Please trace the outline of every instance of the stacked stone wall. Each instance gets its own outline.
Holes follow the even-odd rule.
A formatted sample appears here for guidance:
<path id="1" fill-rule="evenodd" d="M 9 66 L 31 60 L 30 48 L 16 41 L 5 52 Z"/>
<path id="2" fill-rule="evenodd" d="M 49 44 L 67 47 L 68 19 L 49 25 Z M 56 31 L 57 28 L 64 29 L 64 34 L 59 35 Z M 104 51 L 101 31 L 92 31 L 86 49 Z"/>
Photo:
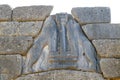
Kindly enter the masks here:
<path id="1" fill-rule="evenodd" d="M 8 5 L 0 5 L 0 80 L 120 80 L 120 24 L 111 24 L 111 17 L 110 8 L 106 7 L 76 7 L 71 9 L 71 14 L 64 13 L 60 13 L 52 15 L 50 14 L 54 6 L 30 6 L 18 7 L 13 9 Z"/>

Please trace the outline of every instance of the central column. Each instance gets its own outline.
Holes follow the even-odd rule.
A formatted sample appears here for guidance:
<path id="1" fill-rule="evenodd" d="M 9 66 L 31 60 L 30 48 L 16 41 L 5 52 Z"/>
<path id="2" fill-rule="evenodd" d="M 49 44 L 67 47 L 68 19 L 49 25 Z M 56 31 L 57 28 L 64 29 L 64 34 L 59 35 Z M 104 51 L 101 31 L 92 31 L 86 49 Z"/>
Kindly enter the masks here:
<path id="1" fill-rule="evenodd" d="M 66 37 L 67 39 L 66 34 L 66 30 L 65 25 L 66 27 L 67 19 L 68 19 L 67 16 L 66 16 L 63 14 L 60 14 L 56 15 L 56 21 L 58 25 L 57 28 L 58 26 L 58 43 L 59 43 L 58 47 L 61 55 L 61 53 L 65 54 L 63 53 L 66 52 L 67 46 L 67 41 Z"/>
<path id="2" fill-rule="evenodd" d="M 53 53 L 49 55 L 51 55 L 50 60 L 51 63 L 52 61 L 52 64 L 50 64 L 52 68 L 59 68 L 57 69 L 61 68 L 64 68 L 75 67 L 75 64 L 77 60 L 77 55 L 74 55 L 74 53 L 71 53 L 71 50 L 69 46 L 69 43 L 67 35 L 67 31 L 66 27 L 69 17 L 69 15 L 67 14 L 56 14 L 55 17 L 55 21 L 57 25 L 57 52 L 51 52 Z"/>

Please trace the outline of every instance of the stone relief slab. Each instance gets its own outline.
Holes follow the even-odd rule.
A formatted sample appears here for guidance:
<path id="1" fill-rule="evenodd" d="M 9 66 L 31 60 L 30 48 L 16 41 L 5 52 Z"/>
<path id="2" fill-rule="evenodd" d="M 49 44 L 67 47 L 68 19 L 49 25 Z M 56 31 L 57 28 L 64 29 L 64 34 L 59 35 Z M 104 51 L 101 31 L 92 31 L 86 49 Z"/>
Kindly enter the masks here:
<path id="1" fill-rule="evenodd" d="M 98 62 L 95 50 L 93 46 L 90 42 L 86 37 L 82 31 L 82 29 L 80 25 L 73 19 L 71 15 L 64 13 L 65 14 L 62 13 L 51 16 L 49 16 L 44 23 L 42 30 L 40 34 L 35 40 L 33 45 L 30 50 L 29 50 L 25 59 L 25 63 L 23 66 L 23 72 L 24 74 L 36 72 L 52 70 L 61 69 L 70 69 L 88 71 L 99 71 Z"/>

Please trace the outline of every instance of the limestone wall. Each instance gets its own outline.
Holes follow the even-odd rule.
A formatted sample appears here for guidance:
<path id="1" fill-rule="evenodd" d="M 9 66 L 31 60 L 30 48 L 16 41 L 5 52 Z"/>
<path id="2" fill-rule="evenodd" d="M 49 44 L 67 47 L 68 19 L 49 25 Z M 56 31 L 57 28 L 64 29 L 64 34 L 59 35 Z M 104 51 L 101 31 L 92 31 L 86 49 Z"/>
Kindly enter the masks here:
<path id="1" fill-rule="evenodd" d="M 50 15 L 53 8 L 52 6 L 30 6 L 18 7 L 12 10 L 11 6 L 5 5 L 0 5 L 0 80 L 120 80 L 120 24 L 110 24 L 111 19 L 111 15 L 109 7 L 77 7 L 72 9 L 71 14 L 63 13 L 58 13 L 54 15 Z"/>

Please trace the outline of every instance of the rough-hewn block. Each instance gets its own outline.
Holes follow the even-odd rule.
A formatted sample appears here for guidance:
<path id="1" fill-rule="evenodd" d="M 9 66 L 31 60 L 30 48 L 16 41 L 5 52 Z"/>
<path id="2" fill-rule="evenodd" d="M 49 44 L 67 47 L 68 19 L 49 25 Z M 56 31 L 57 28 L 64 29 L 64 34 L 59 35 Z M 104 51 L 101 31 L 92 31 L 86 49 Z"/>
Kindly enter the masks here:
<path id="1" fill-rule="evenodd" d="M 119 77 L 120 79 L 120 59 L 109 59 L 105 58 L 107 59 L 101 59 L 100 63 L 101 69 L 103 73 L 104 77 L 108 78 L 112 78 Z"/>
<path id="2" fill-rule="evenodd" d="M 75 7 L 77 8 L 73 8 L 71 12 L 72 12 L 72 14 L 77 21 L 81 24 L 98 23 L 106 23 L 110 22 L 111 18 L 110 15 L 111 17 L 110 10 L 108 7 Z"/>
<path id="3" fill-rule="evenodd" d="M 97 39 L 120 39 L 120 24 L 90 24 L 86 25 L 82 27 L 83 29 L 83 30 L 87 36 L 90 40 Z"/>
<path id="4" fill-rule="evenodd" d="M 37 21 L 39 22 L 1 22 L 0 25 L 0 36 L 30 36 L 35 37 L 37 34 L 38 36 L 38 34 L 40 31 L 42 27 L 42 23 L 44 22 L 41 21 Z"/>
<path id="5" fill-rule="evenodd" d="M 12 10 L 10 6 L 8 5 L 0 5 L 0 21 L 7 21 L 11 20 Z"/>
<path id="6" fill-rule="evenodd" d="M 106 39 L 102 40 L 94 40 L 92 41 L 97 51 L 97 54 L 102 57 L 111 57 L 120 58 L 120 40 L 111 40 Z"/>
<path id="7" fill-rule="evenodd" d="M 34 21 L 41 20 L 45 20 L 45 18 L 49 16 L 53 8 L 52 6 L 26 6 L 24 7 L 17 7 L 14 9 L 13 10 L 13 17 L 12 15 L 13 20 L 20 21 Z"/>
<path id="8" fill-rule="evenodd" d="M 33 40 L 32 39 L 31 37 L 21 36 L 17 37 L 0 37 L 0 54 L 22 54 L 23 55 L 27 52 L 31 45 Z"/>
<path id="9" fill-rule="evenodd" d="M 77 71 L 63 70 L 54 70 L 56 71 L 51 71 L 40 73 L 35 74 L 31 74 L 21 77 L 20 77 L 15 80 L 104 80 L 101 74 L 96 73 L 92 72 L 85 72 Z"/>
<path id="10" fill-rule="evenodd" d="M 13 80 L 11 79 L 15 78 L 21 74 L 21 73 L 22 67 L 21 69 L 22 64 L 21 66 L 22 62 L 21 59 L 22 59 L 20 55 L 0 55 L 0 80 Z"/>

